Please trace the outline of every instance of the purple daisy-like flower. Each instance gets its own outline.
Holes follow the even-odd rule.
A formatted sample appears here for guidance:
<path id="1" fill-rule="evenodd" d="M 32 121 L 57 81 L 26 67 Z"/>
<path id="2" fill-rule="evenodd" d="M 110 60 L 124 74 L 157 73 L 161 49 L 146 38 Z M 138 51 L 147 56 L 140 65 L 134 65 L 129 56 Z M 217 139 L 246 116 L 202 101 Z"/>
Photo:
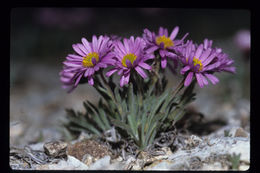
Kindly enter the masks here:
<path id="1" fill-rule="evenodd" d="M 155 58 L 153 54 L 148 54 L 148 53 L 144 51 L 145 46 L 145 42 L 142 38 L 138 37 L 135 40 L 133 36 L 131 36 L 130 39 L 123 38 L 123 43 L 120 41 L 115 41 L 114 44 L 114 55 L 116 59 L 114 66 L 111 70 L 106 73 L 106 76 L 110 77 L 113 73 L 118 72 L 118 75 L 121 75 L 120 82 L 120 86 L 122 87 L 129 82 L 131 70 L 135 70 L 142 78 L 147 78 L 147 74 L 142 69 L 151 70 L 151 66 L 145 63 L 146 60 Z"/>
<path id="2" fill-rule="evenodd" d="M 167 57 L 172 59 L 173 60 L 174 60 L 175 67 L 177 67 L 178 63 L 176 52 L 176 49 L 177 47 L 182 45 L 183 41 L 186 37 L 188 34 L 188 33 L 184 35 L 184 37 L 180 40 L 175 39 L 179 31 L 179 27 L 177 25 L 172 31 L 170 35 L 168 35 L 168 30 L 165 28 L 161 27 L 160 26 L 159 31 L 157 36 L 154 32 L 149 31 L 148 29 L 144 29 L 143 37 L 146 42 L 146 50 L 148 53 L 152 53 L 155 51 L 159 50 L 159 53 L 161 57 L 161 66 L 162 68 L 166 68 L 167 64 Z"/>
<path id="3" fill-rule="evenodd" d="M 86 38 L 82 38 L 82 44 L 80 43 L 72 45 L 73 48 L 78 55 L 70 54 L 66 57 L 66 61 L 63 62 L 64 66 L 62 71 L 60 73 L 60 79 L 63 84 L 63 88 L 71 87 L 70 91 L 77 87 L 82 77 L 87 78 L 90 85 L 94 84 L 93 76 L 95 72 L 102 68 L 106 68 L 107 66 L 115 63 L 115 61 L 112 57 L 114 56 L 112 52 L 112 48 L 113 44 L 109 37 L 104 36 L 104 37 L 100 35 L 98 39 L 95 35 L 92 38 L 92 43 L 88 42 Z"/>
<path id="4" fill-rule="evenodd" d="M 234 60 L 230 59 L 227 54 L 224 53 L 219 51 L 219 54 L 217 56 L 219 63 L 220 61 L 220 66 L 219 64 L 218 68 L 213 69 L 217 72 L 225 71 L 226 72 L 235 73 L 236 70 L 234 66 L 232 66 L 234 62 Z"/>
<path id="5" fill-rule="evenodd" d="M 195 46 L 192 42 L 193 41 L 189 41 L 187 45 L 182 51 L 181 61 L 184 66 L 183 67 L 180 72 L 182 75 L 187 74 L 186 78 L 184 82 L 184 86 L 189 86 L 194 76 L 196 77 L 198 83 L 201 88 L 205 85 L 208 85 L 207 77 L 213 84 L 215 84 L 219 81 L 217 77 L 212 74 L 215 72 L 219 72 L 223 71 L 234 72 L 235 68 L 230 66 L 233 64 L 233 60 L 228 59 L 227 55 L 222 53 L 222 49 L 217 49 L 211 48 L 212 42 L 208 45 L 209 42 L 204 40 L 204 44 L 200 44 L 199 46 Z"/>
<path id="6" fill-rule="evenodd" d="M 220 66 L 219 64 L 218 68 L 215 68 L 214 71 L 219 72 L 224 71 L 232 73 L 235 73 L 235 67 L 231 66 L 232 64 L 233 66 L 234 60 L 230 59 L 226 53 L 223 53 L 221 48 L 216 48 L 211 50 L 213 51 L 211 52 L 216 51 L 217 55 L 216 55 L 217 57 L 218 58 L 211 62 L 218 61 L 220 62 Z M 212 40 L 204 39 L 203 47 L 205 50 L 209 48 L 212 48 L 213 41 Z"/>

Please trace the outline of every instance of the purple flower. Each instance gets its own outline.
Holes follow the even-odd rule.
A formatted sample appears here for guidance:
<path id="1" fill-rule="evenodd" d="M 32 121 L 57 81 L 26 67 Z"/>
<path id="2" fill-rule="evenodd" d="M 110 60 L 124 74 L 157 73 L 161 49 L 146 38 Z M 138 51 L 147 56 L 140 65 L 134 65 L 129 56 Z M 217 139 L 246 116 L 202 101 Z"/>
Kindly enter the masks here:
<path id="1" fill-rule="evenodd" d="M 95 72 L 99 70 L 101 68 L 106 68 L 107 66 L 115 63 L 115 59 L 112 59 L 113 55 L 112 50 L 112 42 L 109 37 L 104 36 L 99 36 L 98 40 L 95 34 L 92 38 L 92 43 L 88 42 L 85 38 L 82 38 L 82 42 L 83 44 L 80 43 L 72 45 L 73 48 L 78 55 L 73 54 L 69 54 L 66 58 L 66 61 L 63 62 L 64 66 L 63 70 L 60 73 L 61 78 L 60 78 L 64 85 L 63 86 L 64 88 L 73 87 L 68 91 L 72 91 L 79 83 L 82 77 L 84 77 L 88 79 L 88 83 L 91 85 L 95 84 L 94 83 L 93 76 Z"/>
<path id="2" fill-rule="evenodd" d="M 212 40 L 204 39 L 204 40 L 203 44 L 204 42 L 203 47 L 205 49 L 207 49 L 212 47 L 213 41 Z"/>
<path id="3" fill-rule="evenodd" d="M 217 58 L 216 60 L 215 58 L 215 61 L 219 61 L 220 64 L 217 69 L 216 67 L 213 71 L 219 72 L 224 71 L 232 73 L 235 73 L 235 67 L 231 66 L 232 64 L 233 66 L 234 60 L 230 59 L 227 54 L 223 53 L 221 48 L 216 48 L 211 51 L 216 51 L 217 55 L 216 54 Z M 203 47 L 205 50 L 209 48 L 212 48 L 213 41 L 211 40 L 205 39 L 204 42 Z"/>
<path id="4" fill-rule="evenodd" d="M 149 31 L 148 29 L 144 29 L 143 37 L 146 42 L 146 49 L 147 53 L 152 53 L 155 51 L 159 50 L 159 53 L 161 57 L 161 66 L 162 68 L 166 68 L 167 64 L 167 57 L 173 59 L 174 61 L 175 67 L 177 66 L 178 62 L 177 60 L 176 49 L 178 46 L 182 45 L 183 41 L 186 37 L 189 34 L 187 33 L 181 40 L 177 40 L 175 39 L 178 33 L 179 29 L 179 28 L 177 25 L 173 30 L 169 36 L 168 34 L 168 30 L 162 27 L 159 28 L 159 31 L 157 36 L 154 32 Z"/>
<path id="5" fill-rule="evenodd" d="M 237 32 L 234 38 L 235 43 L 242 51 L 246 51 L 250 50 L 250 31 L 248 30 L 241 30 Z"/>
<path id="6" fill-rule="evenodd" d="M 114 42 L 114 55 L 116 59 L 114 66 L 111 70 L 106 73 L 106 76 L 110 77 L 113 73 L 118 72 L 118 75 L 121 75 L 120 81 L 120 85 L 121 87 L 128 83 L 130 78 L 130 74 L 132 70 L 134 70 L 143 78 L 147 78 L 147 74 L 142 69 L 151 70 L 151 66 L 144 62 L 148 59 L 153 59 L 155 55 L 151 54 L 147 54 L 144 50 L 145 46 L 145 42 L 142 38 L 138 37 L 135 40 L 133 36 L 131 36 L 130 39 L 123 39 L 123 43 L 119 40 Z"/>
<path id="7" fill-rule="evenodd" d="M 214 69 L 214 71 L 219 72 L 223 71 L 233 73 L 235 73 L 235 69 L 236 71 L 235 67 L 231 66 L 231 64 L 232 66 L 234 62 L 235 61 L 229 58 L 228 59 L 228 55 L 222 52 L 221 52 L 217 55 L 218 61 L 220 62 L 220 66 L 219 64 L 218 68 Z"/>
<path id="8" fill-rule="evenodd" d="M 229 59 L 226 54 L 222 53 L 222 49 L 212 48 L 211 49 L 212 41 L 204 40 L 204 44 L 200 44 L 199 46 L 195 46 L 192 42 L 193 41 L 188 41 L 188 43 L 185 48 L 182 49 L 182 55 L 180 59 L 183 65 L 184 65 L 180 72 L 182 75 L 187 74 L 184 84 L 186 86 L 190 85 L 194 75 L 196 78 L 198 83 L 201 88 L 205 85 L 209 85 L 208 84 L 207 78 L 208 79 L 214 84 L 215 84 L 219 81 L 217 77 L 212 74 L 215 72 L 227 71 L 230 72 L 235 72 L 235 68 L 230 66 L 233 64 L 233 60 Z"/>

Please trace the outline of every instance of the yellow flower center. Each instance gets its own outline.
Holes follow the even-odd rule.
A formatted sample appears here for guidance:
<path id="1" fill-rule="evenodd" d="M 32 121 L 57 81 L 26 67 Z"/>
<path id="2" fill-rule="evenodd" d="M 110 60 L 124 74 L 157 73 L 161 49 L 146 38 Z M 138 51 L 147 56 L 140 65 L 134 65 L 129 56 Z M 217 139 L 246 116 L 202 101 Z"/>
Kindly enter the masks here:
<path id="1" fill-rule="evenodd" d="M 83 56 L 83 60 L 82 63 L 84 67 L 93 67 L 94 65 L 92 62 L 92 58 L 95 58 L 97 63 L 99 60 L 99 54 L 95 52 L 93 52 L 86 55 L 88 56 L 84 57 Z"/>
<path id="2" fill-rule="evenodd" d="M 126 60 L 129 60 L 131 63 L 132 65 L 135 60 L 136 60 L 137 56 L 135 54 L 131 53 L 130 53 L 126 55 L 125 55 L 122 60 L 122 65 L 125 67 L 127 67 L 126 62 Z"/>
<path id="3" fill-rule="evenodd" d="M 200 72 L 203 68 L 203 66 L 201 60 L 197 59 L 199 58 L 194 57 L 193 60 L 194 65 L 195 67 L 198 63 L 200 67 L 199 70 Z"/>
<path id="4" fill-rule="evenodd" d="M 160 36 L 156 38 L 156 44 L 159 45 L 162 43 L 164 43 L 164 49 L 168 48 L 169 47 L 174 46 L 174 44 L 172 40 L 168 37 L 167 38 L 164 34 L 163 36 Z"/>

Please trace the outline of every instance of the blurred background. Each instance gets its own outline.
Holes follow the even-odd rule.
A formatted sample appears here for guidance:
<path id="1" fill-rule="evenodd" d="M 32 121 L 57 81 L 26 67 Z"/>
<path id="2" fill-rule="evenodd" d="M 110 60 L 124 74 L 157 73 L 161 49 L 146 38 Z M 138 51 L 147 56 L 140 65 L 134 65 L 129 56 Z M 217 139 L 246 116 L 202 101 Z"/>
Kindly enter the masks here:
<path id="1" fill-rule="evenodd" d="M 59 72 L 62 68 L 62 64 L 67 54 L 73 53 L 72 44 L 81 42 L 81 38 L 84 37 L 91 41 L 92 35 L 117 35 L 122 37 L 141 36 L 144 28 L 157 32 L 160 26 L 166 27 L 170 33 L 175 26 L 180 26 L 180 31 L 177 37 L 181 38 L 185 33 L 189 33 L 188 39 L 192 39 L 195 42 L 200 43 L 206 38 L 214 40 L 213 46 L 220 47 L 234 60 L 237 71 L 235 75 L 228 73 L 217 74 L 221 82 L 216 85 L 209 85 L 201 89 L 197 86 L 197 99 L 192 105 L 210 119 L 218 117 L 223 117 L 228 122 L 239 123 L 235 121 L 242 116 L 249 116 L 250 108 L 250 11 L 245 10 L 225 9 L 185 9 L 163 8 L 15 8 L 11 10 L 10 81 L 10 145 L 21 146 L 32 143 L 54 139 L 62 138 L 62 134 L 59 130 L 61 119 L 66 115 L 64 108 L 73 108 L 79 111 L 84 111 L 82 103 L 87 99 L 95 102 L 97 99 L 95 90 L 87 85 L 80 85 L 76 90 L 69 94 L 61 88 L 61 83 L 59 80 Z M 169 72 L 169 87 L 174 87 L 177 77 L 173 77 Z M 231 120 L 228 117 L 236 117 Z"/>

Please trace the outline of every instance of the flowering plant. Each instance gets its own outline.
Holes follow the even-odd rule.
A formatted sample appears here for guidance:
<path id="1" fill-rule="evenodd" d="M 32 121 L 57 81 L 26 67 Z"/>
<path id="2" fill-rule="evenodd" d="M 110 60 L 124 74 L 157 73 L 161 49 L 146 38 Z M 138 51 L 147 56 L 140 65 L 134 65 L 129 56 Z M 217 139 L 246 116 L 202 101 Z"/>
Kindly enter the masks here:
<path id="1" fill-rule="evenodd" d="M 184 41 L 188 34 L 186 34 L 180 39 L 176 39 L 180 27 L 175 27 L 169 37 L 167 29 L 160 27 L 158 34 L 145 28 L 142 37 L 133 37 L 120 39 L 114 39 L 107 36 L 92 37 L 92 43 L 82 37 L 82 43 L 73 45 L 73 48 L 77 54 L 69 54 L 64 62 L 64 68 L 60 73 L 60 77 L 64 88 L 69 88 L 68 92 L 73 91 L 79 84 L 83 84 L 87 82 L 95 88 L 101 96 L 97 107 L 89 101 L 84 102 L 86 113 L 76 112 L 71 109 L 67 109 L 69 122 L 63 125 L 71 131 L 86 131 L 110 141 L 118 141 L 121 136 L 134 141 L 135 145 L 141 150 L 145 150 L 148 146 L 152 145 L 156 136 L 160 131 L 164 131 L 172 128 L 177 121 L 185 114 L 185 106 L 196 98 L 193 90 L 196 83 L 202 88 L 208 84 L 207 78 L 211 83 L 215 84 L 220 81 L 213 73 L 224 71 L 234 73 L 233 60 L 219 48 L 212 47 L 212 40 L 205 39 L 203 43 L 198 45 L 194 44 L 192 40 Z M 167 90 L 167 82 L 165 70 L 168 66 L 172 71 L 172 75 L 178 75 L 183 78 L 178 85 L 172 90 L 170 86 Z M 108 137 L 106 134 L 112 130 L 118 133 Z M 119 81 L 114 78 L 116 72 L 121 77 Z M 174 66 L 170 65 L 172 60 Z M 177 70 L 180 65 L 181 69 Z"/>

